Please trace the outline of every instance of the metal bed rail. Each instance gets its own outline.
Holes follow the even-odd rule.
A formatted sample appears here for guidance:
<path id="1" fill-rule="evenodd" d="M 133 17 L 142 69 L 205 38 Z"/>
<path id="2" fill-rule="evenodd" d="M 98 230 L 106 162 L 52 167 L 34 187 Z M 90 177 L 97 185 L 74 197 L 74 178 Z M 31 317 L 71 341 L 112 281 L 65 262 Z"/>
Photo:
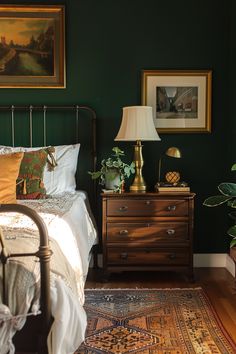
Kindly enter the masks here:
<path id="1" fill-rule="evenodd" d="M 47 136 L 47 119 L 50 112 L 56 112 L 69 111 L 73 113 L 75 117 L 75 124 L 76 142 L 79 142 L 79 119 L 82 112 L 83 111 L 89 114 L 85 117 L 90 119 L 91 127 L 90 126 L 91 136 L 90 143 L 91 164 L 92 162 L 91 170 L 94 171 L 96 170 L 97 160 L 97 145 L 96 136 L 97 122 L 96 115 L 95 111 L 91 108 L 85 105 L 80 105 L 76 104 L 74 105 L 18 105 L 0 106 L 0 112 L 9 112 L 9 118 L 11 121 L 11 134 L 12 146 L 15 147 L 15 137 L 16 133 L 15 128 L 16 111 L 27 112 L 29 116 L 29 131 L 30 147 L 34 146 L 33 145 L 33 127 L 34 113 L 38 112 L 42 112 L 43 138 L 43 145 L 48 147 Z M 91 187 L 92 208 L 95 210 L 97 206 L 97 183 L 93 179 Z"/>
<path id="2" fill-rule="evenodd" d="M 37 256 L 40 260 L 40 269 L 41 275 L 40 279 L 41 285 L 41 295 L 40 302 L 42 314 L 43 325 L 42 327 L 45 332 L 48 332 L 50 324 L 51 318 L 50 291 L 50 259 L 52 252 L 50 249 L 47 229 L 45 223 L 36 211 L 26 206 L 18 204 L 0 204 L 0 213 L 9 212 L 13 212 L 20 213 L 26 215 L 33 220 L 37 227 L 39 232 L 39 246 L 37 251 L 28 253 L 10 253 L 7 249 L 4 238 L 2 233 L 0 233 L 0 242 L 1 246 L 0 259 L 3 269 L 3 303 L 8 305 L 7 293 L 6 278 L 6 269 L 7 261 L 11 258 L 30 256 Z"/>
<path id="3" fill-rule="evenodd" d="M 24 111 L 29 112 L 29 128 L 30 146 L 33 147 L 33 115 L 34 111 L 41 111 L 43 114 L 43 138 L 44 146 L 47 146 L 47 113 L 50 111 L 75 111 L 76 124 L 75 128 L 76 134 L 76 140 L 78 143 L 79 121 L 79 113 L 82 111 L 86 111 L 90 113 L 91 120 L 92 124 L 92 133 L 91 131 L 92 139 L 92 149 L 93 165 L 94 171 L 96 168 L 97 159 L 96 140 L 96 114 L 94 110 L 87 106 L 74 104 L 76 105 L 65 105 L 59 106 L 55 105 L 49 106 L 51 105 L 37 105 L 19 106 L 15 105 L 5 106 L 0 106 L 0 111 L 9 111 L 11 115 L 11 130 L 12 146 L 15 147 L 15 111 Z"/>

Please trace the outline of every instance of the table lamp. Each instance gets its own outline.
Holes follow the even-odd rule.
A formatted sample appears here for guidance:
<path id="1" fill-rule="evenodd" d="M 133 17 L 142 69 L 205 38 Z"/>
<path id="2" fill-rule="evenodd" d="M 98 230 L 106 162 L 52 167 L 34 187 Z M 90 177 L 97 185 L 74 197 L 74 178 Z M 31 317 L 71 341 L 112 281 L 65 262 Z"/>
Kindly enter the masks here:
<path id="1" fill-rule="evenodd" d="M 154 125 L 152 107 L 148 106 L 132 106 L 128 107 L 123 107 L 123 112 L 121 125 L 118 133 L 114 141 L 136 141 L 134 148 L 135 177 L 133 182 L 130 187 L 130 191 L 135 192 L 146 192 L 146 184 L 142 175 L 142 170 L 144 163 L 142 152 L 142 146 L 141 141 L 159 141 L 161 140 L 156 130 Z"/>
<path id="2" fill-rule="evenodd" d="M 156 185 L 156 186 L 160 186 L 161 182 L 161 164 L 163 156 L 168 155 L 166 156 L 177 158 L 181 158 L 182 156 L 181 151 L 176 147 L 169 147 L 164 154 L 160 157 L 158 167 L 158 181 Z"/>

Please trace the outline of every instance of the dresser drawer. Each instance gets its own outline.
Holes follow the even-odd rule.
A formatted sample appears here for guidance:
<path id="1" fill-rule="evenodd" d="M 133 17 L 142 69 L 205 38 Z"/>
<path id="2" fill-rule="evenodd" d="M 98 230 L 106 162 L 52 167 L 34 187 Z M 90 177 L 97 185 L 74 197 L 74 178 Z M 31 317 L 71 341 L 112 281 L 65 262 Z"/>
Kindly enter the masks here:
<path id="1" fill-rule="evenodd" d="M 148 249 L 139 249 L 135 248 L 131 249 L 123 248 L 111 247 L 107 247 L 107 265 L 152 265 L 152 266 L 157 265 L 187 265 L 189 262 L 189 258 L 190 256 L 187 248 L 181 248 L 180 250 L 176 249 L 162 249 L 158 248 Z"/>
<path id="2" fill-rule="evenodd" d="M 147 244 L 147 243 L 153 246 L 157 243 L 164 242 L 179 242 L 184 241 L 188 239 L 188 222 L 150 222 L 146 222 L 128 223 L 107 223 L 107 243 L 116 243 L 139 242 Z"/>
<path id="3" fill-rule="evenodd" d="M 134 217 L 141 216 L 188 216 L 188 201 L 183 199 L 169 199 L 171 200 L 165 199 L 160 200 L 154 199 L 136 199 L 113 199 L 107 201 L 107 208 L 106 212 L 107 216 L 136 216 Z"/>

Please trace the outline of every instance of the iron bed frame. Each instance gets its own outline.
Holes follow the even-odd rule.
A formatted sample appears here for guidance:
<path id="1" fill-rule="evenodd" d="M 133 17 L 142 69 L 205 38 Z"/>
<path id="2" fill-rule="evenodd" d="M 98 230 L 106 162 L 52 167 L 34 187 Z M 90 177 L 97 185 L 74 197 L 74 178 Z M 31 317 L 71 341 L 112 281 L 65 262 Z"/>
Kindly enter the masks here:
<path id="1" fill-rule="evenodd" d="M 47 229 L 41 217 L 31 208 L 18 204 L 0 204 L 0 213 L 5 212 L 15 212 L 24 214 L 31 218 L 37 226 L 39 233 L 39 247 L 37 251 L 29 253 L 18 253 L 12 254 L 7 251 L 2 233 L 0 231 L 0 243 L 1 247 L 0 258 L 0 262 L 3 268 L 3 301 L 7 306 L 6 283 L 5 269 L 8 259 L 13 257 L 34 256 L 38 257 L 40 262 L 41 284 L 40 304 L 41 312 L 41 316 L 36 316 L 38 324 L 35 326 L 36 322 L 32 316 L 27 319 L 26 324 L 21 331 L 16 333 L 14 337 L 14 342 L 16 346 L 16 350 L 32 351 L 32 343 L 29 344 L 29 348 L 25 347 L 24 332 L 26 332 L 31 328 L 33 323 L 37 330 L 37 341 L 36 345 L 38 354 L 47 354 L 47 337 L 52 322 L 50 302 L 50 263 L 51 251 L 49 245 Z M 15 147 L 15 111 L 23 111 L 29 113 L 29 128 L 30 146 L 33 147 L 33 116 L 35 111 L 42 112 L 43 116 L 43 140 L 44 146 L 47 146 L 47 115 L 49 111 L 71 111 L 75 113 L 76 142 L 79 142 L 78 128 L 79 126 L 79 116 L 81 111 L 87 111 L 91 120 L 91 155 L 93 172 L 96 170 L 97 157 L 96 144 L 96 114 L 90 107 L 77 105 L 69 106 L 35 106 L 31 105 L 27 106 L 0 106 L 0 111 L 9 111 L 11 120 L 11 130 L 12 146 Z M 93 193 L 94 199 L 92 202 L 92 208 L 96 208 L 96 184 L 93 180 Z M 94 266 L 97 266 L 96 248 L 95 246 Z"/>

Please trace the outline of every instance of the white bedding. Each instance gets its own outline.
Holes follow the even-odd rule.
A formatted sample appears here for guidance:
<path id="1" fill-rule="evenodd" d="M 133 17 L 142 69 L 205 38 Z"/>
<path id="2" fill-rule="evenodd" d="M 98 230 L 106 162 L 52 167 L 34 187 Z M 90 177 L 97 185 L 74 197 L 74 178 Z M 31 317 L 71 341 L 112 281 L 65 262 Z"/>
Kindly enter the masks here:
<path id="1" fill-rule="evenodd" d="M 86 193 L 79 191 L 73 193 L 69 193 L 44 200 L 23 200 L 18 202 L 36 210 L 45 222 L 48 228 L 49 237 L 52 248 L 56 250 L 59 244 L 60 249 L 57 253 L 63 252 L 60 257 L 62 261 L 58 262 L 53 254 L 51 262 L 51 295 L 52 313 L 54 320 L 48 339 L 48 346 L 49 354 L 73 354 L 83 340 L 86 327 L 86 315 L 83 308 L 84 298 L 84 285 L 88 270 L 90 258 L 90 253 L 91 247 L 97 242 L 97 234 L 93 219 L 90 210 L 87 206 Z M 33 222 L 27 217 L 20 214 L 7 213 L 2 215 L 0 212 L 0 224 L 10 248 L 19 247 L 19 240 L 22 239 L 38 244 L 38 239 L 34 236 L 38 229 Z M 27 290 L 27 296 L 23 296 L 25 300 L 23 304 L 21 300 L 11 299 L 9 305 L 10 310 L 13 315 L 24 314 L 31 310 L 38 311 L 39 296 L 38 286 L 30 286 Z M 9 331 L 13 335 L 16 329 L 12 328 L 12 321 L 0 323 L 0 342 L 1 354 L 6 354 L 2 350 L 5 344 L 6 353 L 9 348 L 13 354 L 14 349 L 5 342 L 9 336 Z M 38 264 L 34 264 L 33 274 L 34 272 L 33 281 L 38 285 L 39 279 L 39 269 Z M 21 317 L 16 324 L 17 328 L 21 328 L 25 321 L 25 317 Z M 13 282 L 12 286 L 19 287 L 19 283 Z M 0 313 L 0 320 L 6 315 Z M 22 260 L 17 259 L 18 264 L 24 261 Z M 30 308 L 32 300 L 34 305 Z M 66 259 L 65 263 L 62 259 Z"/>

